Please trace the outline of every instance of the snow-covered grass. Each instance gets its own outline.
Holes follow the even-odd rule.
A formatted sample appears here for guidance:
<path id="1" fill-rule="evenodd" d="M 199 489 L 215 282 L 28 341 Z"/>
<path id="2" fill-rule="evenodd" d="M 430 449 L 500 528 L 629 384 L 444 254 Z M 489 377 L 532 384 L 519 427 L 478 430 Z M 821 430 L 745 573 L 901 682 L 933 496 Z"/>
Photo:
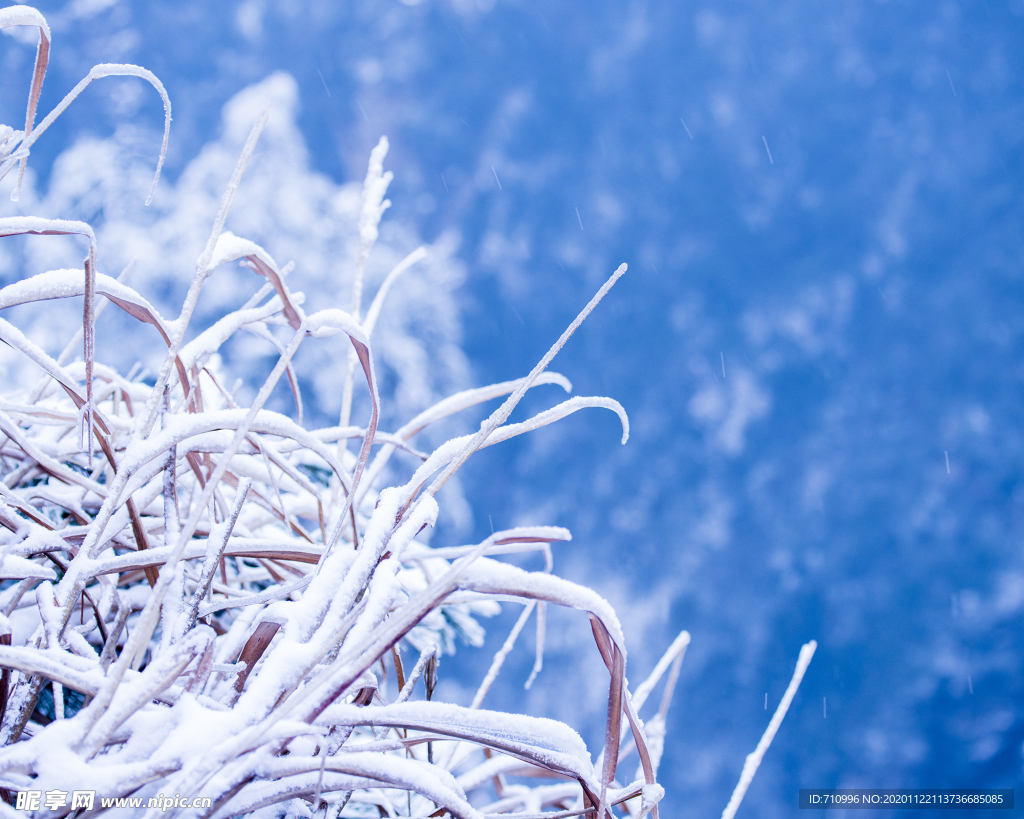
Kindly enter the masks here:
<path id="1" fill-rule="evenodd" d="M 0 290 L 0 309 L 83 296 L 83 325 L 57 358 L 2 317 L 0 339 L 31 362 L 39 379 L 4 384 L 0 397 L 0 662 L 1 667 L 0 785 L 8 802 L 17 791 L 95 791 L 100 797 L 174 795 L 211 797 L 210 809 L 151 809 L 154 816 L 426 816 L 656 814 L 662 790 L 656 781 L 671 694 L 689 637 L 682 632 L 647 679 L 630 693 L 622 633 L 615 611 L 596 592 L 553 575 L 551 544 L 571 539 L 565 528 L 538 526 L 499 531 L 479 544 L 437 549 L 426 538 L 439 513 L 439 491 L 476 451 L 594 406 L 615 411 L 628 438 L 626 411 L 610 397 L 573 397 L 518 424 L 507 420 L 527 390 L 544 384 L 571 385 L 546 367 L 627 268 L 617 269 L 530 373 L 521 379 L 457 393 L 423 410 L 391 433 L 383 430 L 373 336 L 395 281 L 414 276 L 425 251 L 412 247 L 370 299 L 363 296 L 364 275 L 387 203 L 386 139 L 372 153 L 361 200 L 355 273 L 340 305 L 307 313 L 289 274 L 266 249 L 224 229 L 236 191 L 268 116 L 255 123 L 234 169 L 223 167 L 226 188 L 180 312 L 169 319 L 132 286 L 97 271 L 97 234 L 84 222 L 31 216 L 0 218 L 0 235 L 80 235 L 89 246 L 81 269 L 3 271 L 16 281 Z M 549 603 L 585 612 L 607 671 L 608 707 L 604 746 L 593 756 L 573 728 L 554 720 L 483 710 L 481 703 L 529 616 L 538 619 L 536 673 L 541 671 L 546 607 Z M 433 699 L 442 654 L 481 637 L 480 617 L 494 614 L 503 600 L 528 604 L 499 653 L 481 660 L 478 691 L 469 708 Z M 138 323 L 115 342 L 130 347 L 148 333 L 166 350 L 153 378 L 130 377 L 96 359 L 95 316 L 112 305 Z M 329 346 L 342 413 L 337 427 L 304 427 L 296 353 L 309 345 Z M 36 25 L 40 41 L 25 130 L 1 129 L 0 177 L 24 166 L 31 145 L 46 129 L 32 127 L 49 48 L 49 33 L 39 12 L 18 6 L 0 10 L 0 26 Z M 244 406 L 225 382 L 218 351 L 242 329 L 268 341 L 278 350 L 277 364 Z M 202 329 L 191 322 L 208 279 L 232 261 L 255 273 L 252 297 Z M 476 431 L 420 452 L 425 427 L 496 399 L 504 399 Z M 269 396 L 284 381 L 295 395 L 293 416 L 266 409 Z M 500 558 L 530 550 L 542 553 L 546 569 L 531 573 Z M 100 66 L 86 80 L 116 73 L 142 76 L 166 98 L 158 79 L 134 66 Z M 667 672 L 661 707 L 643 725 L 638 713 Z M 402 451 L 412 469 L 390 460 Z M 0 802 L 3 815 L 26 814 Z"/>

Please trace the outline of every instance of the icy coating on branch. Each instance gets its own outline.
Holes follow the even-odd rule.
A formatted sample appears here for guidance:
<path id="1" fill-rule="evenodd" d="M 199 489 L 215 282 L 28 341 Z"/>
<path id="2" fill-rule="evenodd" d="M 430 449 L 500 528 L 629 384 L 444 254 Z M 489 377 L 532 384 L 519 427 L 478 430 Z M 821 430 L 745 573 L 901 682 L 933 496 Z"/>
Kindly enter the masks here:
<path id="1" fill-rule="evenodd" d="M 0 711 L 0 815 L 25 816 L 12 805 L 18 790 L 93 790 L 107 798 L 179 793 L 211 796 L 211 807 L 152 809 L 144 815 L 221 817 L 259 815 L 264 807 L 292 817 L 453 816 L 468 819 L 504 814 L 657 816 L 659 743 L 653 753 L 636 710 L 672 662 L 674 685 L 685 642 L 678 639 L 634 702 L 629 693 L 622 628 L 612 607 L 594 591 L 554 576 L 552 545 L 572 539 L 564 528 L 531 525 L 497 532 L 481 543 L 437 549 L 427 538 L 448 495 L 436 492 L 474 452 L 592 407 L 615 411 L 628 438 L 626 410 L 610 397 L 573 397 L 518 423 L 505 423 L 527 390 L 570 383 L 546 365 L 626 269 L 621 266 L 527 377 L 461 392 L 419 409 L 392 433 L 380 428 L 390 396 L 381 392 L 371 340 L 386 340 L 387 293 L 428 254 L 424 248 L 408 247 L 363 313 L 364 271 L 378 240 L 391 174 L 382 168 L 389 145 L 384 137 L 370 156 L 356 228 L 358 247 L 348 304 L 305 312 L 304 297 L 287 286 L 307 271 L 277 264 L 271 250 L 223 229 L 247 161 L 269 117 L 266 110 L 252 129 L 198 262 L 180 275 L 193 281 L 178 319 L 166 319 L 137 288 L 97 271 L 98 235 L 84 222 L 31 216 L 0 218 L 0 236 L 79 234 L 89 240 L 84 269 L 5 269 L 0 310 L 85 297 L 83 360 L 68 362 L 73 346 L 55 359 L 12 319 L 0 318 L 0 338 L 35 369 L 36 383 L 7 382 L 0 398 Z M 556 721 L 479 708 L 526 621 L 536 612 L 539 650 L 531 683 L 541 670 L 547 605 L 565 606 L 589 617 L 597 650 L 608 670 L 608 725 L 597 763 L 576 731 Z M 481 644 L 480 621 L 511 599 L 527 607 L 498 656 L 481 664 L 480 689 L 469 708 L 435 699 L 440 658 L 461 643 Z M 144 336 L 161 346 L 164 362 L 154 383 L 95 360 L 94 317 L 110 304 L 137 323 L 118 340 L 129 345 Z M 300 348 L 333 344 L 335 389 L 343 406 L 340 426 L 311 430 L 303 423 L 301 385 L 293 363 Z M 219 352 L 242 330 L 274 344 L 278 363 L 248 401 L 223 381 Z M 2 131 L 5 170 L 24 159 L 32 142 L 93 78 L 118 74 L 140 75 L 162 93 L 169 127 L 171 105 L 158 79 L 142 68 L 99 65 L 33 133 L 36 82 L 25 132 Z M 188 327 L 205 288 L 216 285 L 229 261 L 251 269 L 251 299 L 200 327 Z M 431 448 L 424 431 L 444 418 L 505 397 L 479 431 Z M 0 25 L 36 25 L 49 49 L 46 21 L 31 8 L 0 9 Z M 294 396 L 295 418 L 267 407 L 270 394 L 285 374 Z M 526 551 L 542 552 L 545 569 L 531 572 L 501 558 Z M 617 760 L 635 749 L 642 763 L 636 777 L 620 776 Z M 74 812 L 68 804 L 38 814 L 61 817 Z"/>

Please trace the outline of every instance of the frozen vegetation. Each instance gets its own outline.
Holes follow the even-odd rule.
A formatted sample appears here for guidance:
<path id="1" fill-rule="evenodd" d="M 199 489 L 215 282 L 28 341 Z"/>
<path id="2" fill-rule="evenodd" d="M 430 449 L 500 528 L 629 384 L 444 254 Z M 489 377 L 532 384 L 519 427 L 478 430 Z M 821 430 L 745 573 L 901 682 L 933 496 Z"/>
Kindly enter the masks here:
<path id="1" fill-rule="evenodd" d="M 526 377 L 468 389 L 450 294 L 458 278 L 450 239 L 425 249 L 399 229 L 385 234 L 387 139 L 373 149 L 363 187 L 336 185 L 310 172 L 293 134 L 294 82 L 278 74 L 228 104 L 221 141 L 209 145 L 172 186 L 160 180 L 172 105 L 157 77 L 133 65 L 100 65 L 49 115 L 33 125 L 51 42 L 46 22 L 36 10 L 17 5 L 0 11 L 0 25 L 38 29 L 38 49 L 25 126 L 0 128 L 0 176 L 13 181 L 14 214 L 0 218 L 5 250 L 0 326 L 6 376 L 0 399 L 0 667 L 0 814 L 16 816 L 17 793 L 95 791 L 100 797 L 209 796 L 204 808 L 137 808 L 141 814 L 193 816 L 482 816 L 657 815 L 667 710 L 690 635 L 682 632 L 642 684 L 629 687 L 623 631 L 611 606 L 594 591 L 553 574 L 553 545 L 571 539 L 563 527 L 535 526 L 499 531 L 478 544 L 439 548 L 429 542 L 443 500 L 465 516 L 455 474 L 475 452 L 592 407 L 617 413 L 627 442 L 626 411 L 611 397 L 571 397 L 517 424 L 508 418 L 528 390 L 551 385 L 570 391 L 569 381 L 546 367 L 625 271 L 620 266 Z M 554 604 L 588 616 L 607 675 L 608 708 L 603 747 L 589 750 L 573 728 L 555 720 L 488 710 L 482 704 L 523 627 L 535 618 L 537 654 L 529 684 L 542 683 L 546 606 Z M 78 143 L 60 158 L 44 197 L 25 168 L 31 146 L 89 82 L 111 75 L 133 75 L 150 83 L 165 103 L 164 138 L 143 174 L 122 139 Z M 482 658 L 469 707 L 434 698 L 444 654 L 482 641 L 480 618 L 493 615 L 505 601 L 525 608 L 498 654 Z M 814 653 L 810 643 L 761 744 L 750 757 L 725 815 L 734 815 Z M 445 437 L 433 432 L 459 414 L 501 400 L 476 431 Z M 249 377 L 269 350 L 274 364 L 261 380 L 230 384 L 236 370 Z M 329 399 L 341 407 L 336 426 L 309 428 Z M 541 570 L 527 571 L 501 557 L 536 552 Z M 108 311 L 125 316 L 98 338 L 95 319 Z M 307 307 L 303 282 L 336 302 Z M 67 802 L 39 815 L 88 815 Z M 102 227 L 79 218 L 90 195 Z M 174 317 L 157 308 L 173 294 L 182 304 Z M 152 368 L 127 367 L 150 349 Z M 660 704 L 639 716 L 660 683 Z M 304 411 L 303 387 L 318 411 Z"/>
<path id="2" fill-rule="evenodd" d="M 366 266 L 377 240 L 390 174 L 383 171 L 387 140 L 374 149 L 358 205 L 355 266 L 349 303 L 306 313 L 304 296 L 288 285 L 306 271 L 279 266 L 269 251 L 224 229 L 246 167 L 271 113 L 264 110 L 252 126 L 232 174 L 223 152 L 211 149 L 194 172 L 227 182 L 178 316 L 166 317 L 134 287 L 100 272 L 103 239 L 85 222 L 48 216 L 10 216 L 0 221 L 0 235 L 79 236 L 87 249 L 80 267 L 30 271 L 0 292 L 0 309 L 83 296 L 81 331 L 57 357 L 3 318 L 0 338 L 27 362 L 5 386 L 0 423 L 4 435 L 2 496 L 3 717 L 0 779 L 10 803 L 18 791 L 94 791 L 106 797 L 179 793 L 212 797 L 206 815 L 227 817 L 283 809 L 291 815 L 436 815 L 439 808 L 461 818 L 490 813 L 622 809 L 639 816 L 656 809 L 660 741 L 649 744 L 636 710 L 687 643 L 679 639 L 635 699 L 627 689 L 622 633 L 615 613 L 598 594 L 552 575 L 551 544 L 570 539 L 564 528 L 528 527 L 499 532 L 472 547 L 432 549 L 427 536 L 440 511 L 435 495 L 474 452 L 591 406 L 610 408 L 629 426 L 622 407 L 608 398 L 572 398 L 520 424 L 505 422 L 528 388 L 569 383 L 546 365 L 626 268 L 619 269 L 527 378 L 450 395 L 389 434 L 380 428 L 382 399 L 376 370 L 374 333 L 395 279 L 412 280 L 425 250 L 412 248 L 379 285 L 373 299 L 363 297 Z M 608 739 L 595 762 L 575 730 L 552 720 L 489 711 L 479 707 L 508 650 L 496 656 L 470 709 L 432 700 L 440 659 L 461 637 L 473 643 L 500 600 L 526 601 L 542 635 L 548 603 L 585 611 L 609 674 Z M 157 78 L 133 66 L 100 66 L 35 130 L 33 120 L 49 51 L 49 32 L 40 14 L 12 6 L 0 23 L 38 27 L 40 41 L 25 130 L 4 129 L 2 173 L 21 177 L 32 144 L 87 81 L 112 74 L 135 74 L 152 83 L 171 107 Z M 146 379 L 96 359 L 95 316 L 110 304 L 138 323 L 121 331 L 115 343 L 130 350 L 149 332 L 166 347 L 158 370 Z M 276 348 L 278 363 L 245 404 L 226 382 L 219 350 L 243 329 Z M 301 345 L 327 348 L 316 389 L 342 391 L 339 425 L 310 431 L 302 425 L 301 385 L 292 363 Z M 138 233 L 134 249 L 149 260 L 163 243 L 178 248 L 160 261 L 173 265 L 189 252 L 195 203 L 180 195 L 179 209 Z M 236 292 L 221 292 L 216 320 L 189 334 L 208 278 L 215 282 L 228 262 L 240 262 L 250 292 L 241 307 L 222 309 Z M 457 436 L 428 453 L 417 449 L 427 425 L 496 398 L 506 398 L 474 434 Z M 429 350 L 393 354 L 399 394 Z M 541 551 L 547 570 L 530 572 L 500 560 L 501 554 Z M 272 391 L 287 380 L 295 400 L 289 416 L 266 408 Z M 617 774 L 628 747 L 639 750 L 635 777 Z M 241 103 L 228 121 L 228 140 L 247 111 Z M 89 161 L 67 172 L 101 174 L 108 169 Z M 418 467 L 387 469 L 399 451 Z M 131 233 L 130 227 L 108 217 L 104 231 Z M 287 78 L 272 78 L 270 91 L 287 96 Z M 369 399 L 352 411 L 356 385 Z M 301 221 L 302 200 L 285 205 Z M 338 275 L 325 258 L 318 275 Z M 281 189 L 254 192 L 280 201 Z"/>

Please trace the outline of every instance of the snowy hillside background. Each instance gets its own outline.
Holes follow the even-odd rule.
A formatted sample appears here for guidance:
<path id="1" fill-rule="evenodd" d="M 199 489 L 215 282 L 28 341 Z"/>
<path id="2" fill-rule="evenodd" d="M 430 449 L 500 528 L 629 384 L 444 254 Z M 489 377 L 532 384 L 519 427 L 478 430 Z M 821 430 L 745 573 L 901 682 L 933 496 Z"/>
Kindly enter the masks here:
<path id="1" fill-rule="evenodd" d="M 798 787 L 1023 787 L 1024 444 L 1019 412 L 1024 396 L 1024 130 L 1024 3 L 780 2 L 544 4 L 505 2 L 184 2 L 74 1 L 37 4 L 54 29 L 54 50 L 40 109 L 45 112 L 97 62 L 136 62 L 160 75 L 176 107 L 167 172 L 152 209 L 140 208 L 159 140 L 160 102 L 141 82 L 114 80 L 92 87 L 34 149 L 26 211 L 91 221 L 100 228 L 101 269 L 115 276 L 130 256 L 140 258 L 132 286 L 176 304 L 189 279 L 223 179 L 262 100 L 273 104 L 272 121 L 228 227 L 261 242 L 280 260 L 294 259 L 309 305 L 338 300 L 335 272 L 351 257 L 356 237 L 331 230 L 352 220 L 369 150 L 387 133 L 394 180 L 376 277 L 422 241 L 432 246 L 431 261 L 403 292 L 394 326 L 431 333 L 429 370 L 398 341 L 384 355 L 392 385 L 408 415 L 453 388 L 522 376 L 621 260 L 631 271 L 555 362 L 581 394 L 610 394 L 631 413 L 632 439 L 620 448 L 614 418 L 588 414 L 479 455 L 455 489 L 468 499 L 434 537 L 457 544 L 521 522 L 567 525 L 576 538 L 555 552 L 559 574 L 593 585 L 615 604 L 626 627 L 632 680 L 641 679 L 680 627 L 692 631 L 661 773 L 668 811 L 717 816 L 765 725 L 789 678 L 801 642 L 820 644 L 803 686 L 741 809 L 749 817 L 794 809 Z M 596 674 L 593 692 L 551 684 L 528 694 L 508 685 L 499 704 L 570 721 L 591 741 L 600 736 L 603 708 Z M 17 125 L 22 117 L 34 49 L 4 37 L 0 119 Z M 545 675 L 599 665 L 582 620 L 554 621 Z M 80 263 L 75 245 L 4 240 L 2 270 Z M 236 348 L 233 366 L 269 369 L 273 351 L 253 345 Z M 458 698 L 458 657 L 441 666 L 450 695 Z M 99 356 L 131 364 L 142 352 L 102 348 Z M 48 313 L 32 331 L 67 338 Z M 525 647 L 515 661 L 525 681 L 533 658 Z M 507 628 L 492 620 L 488 640 L 500 643 Z M 327 401 L 306 411 L 337 417 Z M 231 299 L 229 277 L 214 292 Z"/>

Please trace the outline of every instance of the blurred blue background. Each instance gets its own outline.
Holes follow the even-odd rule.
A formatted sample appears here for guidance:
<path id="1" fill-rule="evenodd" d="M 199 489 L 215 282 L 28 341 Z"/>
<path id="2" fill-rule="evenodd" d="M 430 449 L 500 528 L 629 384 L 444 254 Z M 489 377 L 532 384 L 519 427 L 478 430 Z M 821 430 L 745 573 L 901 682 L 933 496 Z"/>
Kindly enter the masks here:
<path id="1" fill-rule="evenodd" d="M 818 639 L 818 654 L 739 814 L 752 817 L 794 812 L 799 787 L 1023 787 L 1024 439 L 1020 417 L 1024 384 L 1024 0 L 916 3 L 899 0 L 535 3 L 495 0 L 327 3 L 76 0 L 38 3 L 54 28 L 54 51 L 41 106 L 44 113 L 97 62 L 137 62 L 161 76 L 176 107 L 167 172 L 171 181 L 219 130 L 221 106 L 240 89 L 284 69 L 299 83 L 301 128 L 313 168 L 337 181 L 362 180 L 369 151 L 382 133 L 390 138 L 392 219 L 431 239 L 454 231 L 467 278 L 460 292 L 463 346 L 477 384 L 523 376 L 620 261 L 630 270 L 555 362 L 580 394 L 610 394 L 630 412 L 633 437 L 620 448 L 614 415 L 593 411 L 484 453 L 470 463 L 462 484 L 474 512 L 471 537 L 523 521 L 567 525 L 576 538 L 556 553 L 556 571 L 599 588 L 618 608 L 630 643 L 630 680 L 640 682 L 680 628 L 694 635 L 672 708 L 661 778 L 668 792 L 664 815 L 718 816 L 771 714 L 791 674 L 801 642 Z M 548 667 L 527 698 L 520 687 L 532 660 L 526 647 L 491 704 L 566 717 L 593 743 L 600 736 L 601 686 L 573 680 L 599 676 L 585 621 L 554 619 Z M 89 91 L 33 150 L 33 166 L 45 188 L 49 166 L 73 134 L 110 135 L 123 120 L 161 122 L 158 103 L 113 81 Z M 4 43 L 3 121 L 20 124 L 33 50 Z M 503 625 L 492 623 L 488 643 L 504 640 Z"/>

